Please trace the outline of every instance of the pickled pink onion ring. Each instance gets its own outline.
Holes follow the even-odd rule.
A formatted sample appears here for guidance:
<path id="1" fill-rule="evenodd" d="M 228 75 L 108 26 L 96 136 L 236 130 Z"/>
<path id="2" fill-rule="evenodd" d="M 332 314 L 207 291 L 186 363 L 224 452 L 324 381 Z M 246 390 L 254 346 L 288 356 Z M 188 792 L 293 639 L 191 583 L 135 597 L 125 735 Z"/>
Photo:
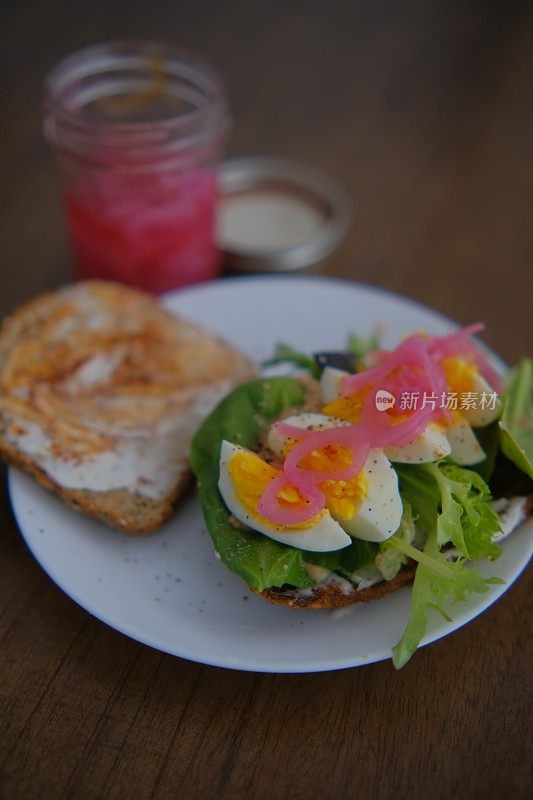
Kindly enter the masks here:
<path id="1" fill-rule="evenodd" d="M 426 342 L 420 335 L 414 334 L 404 341 L 394 350 L 377 366 L 371 369 L 345 377 L 341 383 L 341 394 L 345 396 L 355 393 L 365 388 L 374 386 L 385 380 L 394 369 L 407 365 L 411 367 L 415 367 L 423 362 L 427 365 L 426 352 Z"/>
<path id="2" fill-rule="evenodd" d="M 499 375 L 489 362 L 488 360 L 479 350 L 475 349 L 473 355 L 479 371 L 481 375 L 485 378 L 493 390 L 499 394 L 503 394 L 505 390 L 503 384 Z"/>
<path id="3" fill-rule="evenodd" d="M 429 379 L 431 393 L 436 396 L 436 414 L 432 414 L 432 418 L 444 417 L 447 421 L 451 421 L 451 414 L 449 409 L 442 407 L 441 398 L 446 395 L 447 389 L 447 384 L 445 374 L 440 366 L 430 355 L 426 346 L 424 346 L 421 356 L 422 365 L 426 372 Z M 437 406 L 438 402 L 441 406 Z"/>
<path id="4" fill-rule="evenodd" d="M 430 340 L 428 347 L 428 351 L 433 358 L 439 360 L 447 356 L 460 355 L 465 349 L 465 343 L 473 347 L 472 343 L 468 341 L 468 337 L 484 330 L 486 326 L 482 323 L 478 322 L 462 328 L 451 334 L 440 337 L 435 337 Z"/>
<path id="5" fill-rule="evenodd" d="M 282 436 L 290 438 L 302 439 L 314 432 L 307 428 L 303 428 L 286 423 L 282 421 L 280 421 L 273 424 L 272 428 L 281 434 Z"/>
<path id="6" fill-rule="evenodd" d="M 451 356 L 464 356 L 475 363 L 480 373 L 498 394 L 502 394 L 504 389 L 499 375 L 484 355 L 468 337 L 485 329 L 485 325 L 481 323 L 475 323 L 457 331 L 451 335 L 433 339 L 429 346 L 430 355 L 438 361 Z"/>
<path id="7" fill-rule="evenodd" d="M 318 487 L 302 482 L 300 486 L 296 487 L 306 501 L 306 506 L 298 508 L 292 508 L 282 507 L 277 494 L 287 486 L 294 486 L 283 472 L 274 478 L 267 486 L 258 503 L 258 512 L 265 518 L 279 525 L 288 526 L 306 522 L 320 512 L 325 507 L 325 495 Z"/>
<path id="8" fill-rule="evenodd" d="M 387 414 L 377 409 L 374 402 L 375 391 L 371 395 L 371 402 L 365 405 L 362 412 L 360 424 L 365 428 L 373 447 L 399 446 L 407 443 L 418 437 L 426 428 L 430 422 L 434 412 L 430 406 L 422 407 L 413 412 L 408 418 L 400 423 L 395 424 Z"/>
<path id="9" fill-rule="evenodd" d="M 285 474 L 294 484 L 301 479 L 316 484 L 326 480 L 349 480 L 357 476 L 366 461 L 370 447 L 370 440 L 364 427 L 350 425 L 311 432 L 307 437 L 292 448 L 285 459 L 284 468 Z M 338 444 L 348 447 L 352 454 L 352 462 L 347 466 L 340 469 L 328 471 L 306 470 L 299 467 L 300 462 L 309 454 L 331 444 Z"/>
<path id="10" fill-rule="evenodd" d="M 364 402 L 359 423 L 366 430 L 372 445 L 381 446 L 405 444 L 422 433 L 432 419 L 450 418 L 449 410 L 440 408 L 439 402 L 446 389 L 446 381 L 442 368 L 429 356 L 427 340 L 418 335 L 413 335 L 400 344 L 379 366 L 360 374 L 346 377 L 343 381 L 341 389 L 343 394 L 359 389 L 373 387 Z M 376 392 L 383 389 L 393 395 L 398 403 L 404 393 L 417 395 L 417 402 L 427 401 L 425 405 L 417 408 L 404 420 L 394 422 L 387 413 L 376 408 Z"/>
<path id="11" fill-rule="evenodd" d="M 351 375 L 347 375 L 340 381 L 340 396 L 346 397 L 350 395 L 355 394 L 368 387 L 384 379 L 390 371 L 389 360 L 387 359 L 377 366 L 365 371 Z"/>

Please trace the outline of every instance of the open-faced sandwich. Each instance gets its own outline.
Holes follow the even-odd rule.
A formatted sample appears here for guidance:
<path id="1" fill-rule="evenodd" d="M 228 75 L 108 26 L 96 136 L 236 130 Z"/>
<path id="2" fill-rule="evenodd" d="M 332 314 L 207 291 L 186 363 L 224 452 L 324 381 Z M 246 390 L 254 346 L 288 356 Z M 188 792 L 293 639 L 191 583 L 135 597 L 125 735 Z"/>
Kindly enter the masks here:
<path id="1" fill-rule="evenodd" d="M 132 534 L 154 530 L 169 516 L 189 479 L 188 453 L 191 436 L 206 415 L 230 389 L 255 374 L 248 359 L 199 327 L 167 312 L 149 295 L 115 284 L 96 281 L 75 284 L 30 300 L 4 321 L 0 330 L 0 453 L 7 461 L 25 470 L 74 508 Z"/>
<path id="2" fill-rule="evenodd" d="M 434 608 L 447 617 L 449 601 L 464 600 L 472 592 L 485 592 L 499 577 L 481 578 L 474 565 L 481 558 L 498 559 L 499 540 L 529 515 L 533 490 L 532 361 L 524 360 L 507 375 L 506 387 L 471 337 L 483 327 L 474 325 L 445 337 L 413 334 L 391 351 L 363 348 L 353 339 L 351 352 L 310 357 L 281 346 L 277 359 L 292 361 L 308 374 L 259 378 L 241 386 L 224 399 L 202 425 L 192 442 L 191 459 L 206 523 L 219 558 L 265 600 L 298 609 L 335 608 L 378 598 L 413 581 L 411 615 L 403 637 L 392 652 L 396 667 L 404 665 L 425 635 L 428 610 Z"/>

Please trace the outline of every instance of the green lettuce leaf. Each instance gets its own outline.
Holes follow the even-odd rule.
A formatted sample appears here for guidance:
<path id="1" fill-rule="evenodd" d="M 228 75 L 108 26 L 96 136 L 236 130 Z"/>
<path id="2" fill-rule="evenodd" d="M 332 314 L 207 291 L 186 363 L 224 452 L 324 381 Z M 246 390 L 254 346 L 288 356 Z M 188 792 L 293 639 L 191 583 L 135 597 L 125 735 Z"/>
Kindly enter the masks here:
<path id="1" fill-rule="evenodd" d="M 392 545 L 419 562 L 413 584 L 410 617 L 403 637 L 393 649 L 393 662 L 398 669 L 407 662 L 426 633 L 429 609 L 433 609 L 449 620 L 446 607 L 451 602 L 464 601 L 474 592 L 483 593 L 493 584 L 503 583 L 498 577 L 484 579 L 472 568 L 465 565 L 468 560 L 484 557 L 497 558 L 501 551 L 492 541 L 492 537 L 499 529 L 499 520 L 488 504 L 490 493 L 487 485 L 478 473 L 445 461 L 431 464 L 419 465 L 398 465 L 402 498 L 409 503 L 427 537 L 422 553 L 418 555 L 416 548 L 393 537 L 389 540 Z M 457 552 L 456 561 L 450 561 L 443 547 L 453 545 Z"/>
<path id="2" fill-rule="evenodd" d="M 321 368 L 313 356 L 307 354 L 297 350 L 284 343 L 277 343 L 272 357 L 263 363 L 264 367 L 274 366 L 283 363 L 289 363 L 309 371 L 314 378 L 319 379 L 321 372 Z"/>
<path id="3" fill-rule="evenodd" d="M 375 558 L 375 564 L 384 579 L 390 581 L 397 575 L 403 565 L 407 563 L 409 553 L 404 552 L 406 548 L 401 546 L 403 544 L 412 545 L 415 537 L 415 520 L 410 503 L 404 499 L 402 519 L 398 531 L 390 538 L 379 544 L 379 551 Z"/>
<path id="4" fill-rule="evenodd" d="M 479 463 L 470 468 L 478 473 L 487 483 L 493 474 L 499 449 L 499 440 L 500 432 L 499 421 L 496 420 L 482 428 L 475 428 L 473 431 L 481 447 L 485 454 L 485 458 Z"/>
<path id="5" fill-rule="evenodd" d="M 500 447 L 505 456 L 533 480 L 533 363 L 531 359 L 523 358 L 509 373 L 507 380 L 507 392 L 505 397 L 502 418 L 499 423 L 499 437 Z"/>
<path id="6" fill-rule="evenodd" d="M 268 587 L 290 584 L 297 587 L 310 587 L 314 583 L 306 573 L 299 550 L 278 543 L 258 533 L 237 528 L 230 521 L 231 515 L 224 503 L 218 489 L 220 448 L 223 438 L 252 449 L 268 422 L 277 418 L 286 407 L 302 405 L 304 398 L 304 390 L 300 383 L 292 378 L 277 377 L 252 381 L 238 388 L 224 399 L 204 422 L 192 440 L 190 462 L 197 479 L 198 493 L 207 527 L 216 549 L 225 565 L 243 578 L 248 585 L 258 592 Z"/>
<path id="7" fill-rule="evenodd" d="M 358 335 L 354 333 L 350 333 L 347 340 L 347 349 L 354 355 L 357 362 L 370 353 L 380 348 L 380 337 L 376 334 L 366 338 Z"/>
<path id="8" fill-rule="evenodd" d="M 264 367 L 275 366 L 282 363 L 288 363 L 307 371 L 318 380 L 325 364 L 352 372 L 357 371 L 361 366 L 362 359 L 368 354 L 379 348 L 380 343 L 378 334 L 365 338 L 352 333 L 348 337 L 345 351 L 339 351 L 316 354 L 310 354 L 300 351 L 285 343 L 277 343 L 272 357 L 263 363 Z"/>
<path id="9" fill-rule="evenodd" d="M 446 620 L 451 621 L 446 609 L 450 602 L 466 601 L 471 594 L 487 592 L 490 585 L 504 583 L 498 578 L 482 578 L 474 569 L 466 567 L 463 559 L 459 559 L 454 563 L 446 560 L 446 554 L 441 551 L 437 543 L 436 526 L 427 538 L 423 553 L 439 567 L 438 571 L 434 565 L 418 563 L 412 590 L 410 617 L 403 636 L 393 648 L 392 653 L 394 666 L 399 669 L 405 665 L 419 645 L 427 630 L 428 612 L 431 608 L 441 614 Z"/>
<path id="10" fill-rule="evenodd" d="M 302 554 L 305 562 L 324 567 L 349 580 L 353 580 L 358 570 L 373 563 L 376 552 L 376 546 L 369 542 L 358 539 L 353 539 L 351 544 L 347 547 L 340 550 L 325 553 L 313 552 L 306 552 Z"/>
<path id="11" fill-rule="evenodd" d="M 400 477 L 402 497 L 407 499 L 420 520 L 422 529 L 426 532 L 436 526 L 437 542 L 440 548 L 450 544 L 456 547 L 464 558 L 475 560 L 482 557 L 497 558 L 502 550 L 492 542 L 492 536 L 500 530 L 499 518 L 489 505 L 491 497 L 488 485 L 476 471 L 443 461 L 420 465 L 396 465 Z"/>

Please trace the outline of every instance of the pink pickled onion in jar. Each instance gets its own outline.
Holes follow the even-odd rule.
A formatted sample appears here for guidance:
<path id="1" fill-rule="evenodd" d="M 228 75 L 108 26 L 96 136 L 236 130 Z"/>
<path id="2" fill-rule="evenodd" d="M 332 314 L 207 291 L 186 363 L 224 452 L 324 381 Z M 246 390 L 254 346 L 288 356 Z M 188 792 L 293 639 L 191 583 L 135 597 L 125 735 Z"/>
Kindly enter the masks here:
<path id="1" fill-rule="evenodd" d="M 201 60 L 154 42 L 117 43 L 87 48 L 63 60 L 46 78 L 45 136 L 58 157 L 64 179 L 64 204 L 77 277 L 114 280 L 157 293 L 217 276 L 221 257 L 215 239 L 217 195 L 217 167 L 227 136 L 230 120 L 226 93 L 218 74 Z"/>

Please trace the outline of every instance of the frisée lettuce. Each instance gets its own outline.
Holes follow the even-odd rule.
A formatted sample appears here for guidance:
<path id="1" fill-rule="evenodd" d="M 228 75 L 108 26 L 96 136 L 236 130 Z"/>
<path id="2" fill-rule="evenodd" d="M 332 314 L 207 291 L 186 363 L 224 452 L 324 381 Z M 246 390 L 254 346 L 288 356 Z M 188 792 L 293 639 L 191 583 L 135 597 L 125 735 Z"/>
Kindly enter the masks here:
<path id="1" fill-rule="evenodd" d="M 484 480 L 475 471 L 444 461 L 414 466 L 397 465 L 402 497 L 408 503 L 413 516 L 425 533 L 426 539 L 421 555 L 413 548 L 406 549 L 400 545 L 402 551 L 419 562 L 413 584 L 410 617 L 403 637 L 393 649 L 393 663 L 398 668 L 402 667 L 417 648 L 426 631 L 429 610 L 434 609 L 449 621 L 446 605 L 453 602 L 466 600 L 471 593 L 485 593 L 490 585 L 504 583 L 498 577 L 482 578 L 467 561 L 485 556 L 495 560 L 502 551 L 491 539 L 500 529 L 499 518 L 489 505 L 490 491 Z M 397 534 L 388 540 L 389 547 L 398 547 Z"/>

